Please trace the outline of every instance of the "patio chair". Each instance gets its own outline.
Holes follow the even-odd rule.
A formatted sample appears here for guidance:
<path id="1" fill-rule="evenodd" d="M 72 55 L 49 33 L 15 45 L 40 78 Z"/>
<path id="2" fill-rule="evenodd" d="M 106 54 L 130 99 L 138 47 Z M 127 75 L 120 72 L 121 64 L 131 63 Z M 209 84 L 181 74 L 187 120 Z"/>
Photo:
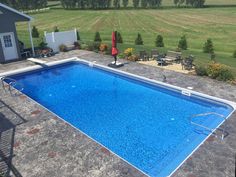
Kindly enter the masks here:
<path id="1" fill-rule="evenodd" d="M 193 66 L 194 57 L 191 55 L 185 59 L 181 62 L 182 68 L 183 69 L 187 70 L 191 70 L 192 69 L 194 65 Z"/>
<path id="2" fill-rule="evenodd" d="M 148 61 L 149 59 L 149 57 L 146 51 L 140 51 L 139 54 L 139 58 L 143 61 Z"/>
<path id="3" fill-rule="evenodd" d="M 163 66 L 166 65 L 166 61 L 164 60 L 165 58 L 164 57 L 166 56 L 162 55 L 158 55 L 156 60 L 158 64 L 159 65 Z"/>
<path id="4" fill-rule="evenodd" d="M 159 54 L 160 53 L 156 50 L 158 49 L 152 49 L 151 52 L 151 57 L 154 61 L 155 58 L 157 61 L 157 58 Z"/>
<path id="5" fill-rule="evenodd" d="M 19 40 L 18 41 L 18 42 L 20 50 L 21 58 L 25 59 L 30 57 L 31 55 L 30 51 L 26 49 L 25 50 L 25 46 L 23 42 Z"/>

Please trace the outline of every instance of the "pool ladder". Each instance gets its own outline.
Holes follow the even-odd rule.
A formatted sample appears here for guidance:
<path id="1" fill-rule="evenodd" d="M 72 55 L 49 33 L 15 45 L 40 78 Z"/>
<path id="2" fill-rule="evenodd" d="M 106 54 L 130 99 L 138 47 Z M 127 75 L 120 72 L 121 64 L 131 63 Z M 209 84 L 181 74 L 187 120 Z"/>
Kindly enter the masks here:
<path id="1" fill-rule="evenodd" d="M 17 96 L 17 92 L 19 93 L 19 92 L 23 91 L 24 87 L 22 86 L 24 85 L 18 82 L 14 79 L 9 77 L 2 77 L 0 78 L 3 89 L 5 92 L 8 91 L 9 91 L 12 96 Z M 21 88 L 16 90 L 18 91 L 14 93 L 13 91 L 17 89 L 15 89 L 14 88 L 15 86 L 19 86 L 17 87 Z"/>
<path id="2" fill-rule="evenodd" d="M 221 139 L 223 140 L 225 136 L 229 135 L 228 134 L 225 129 L 226 129 L 226 117 L 224 115 L 214 112 L 206 112 L 208 113 L 204 113 L 193 115 L 190 117 L 190 123 L 197 126 L 205 129 L 211 132 L 217 137 L 217 135 L 213 132 L 216 130 L 218 130 L 222 132 Z M 209 115 L 214 115 L 220 118 L 224 119 L 224 125 L 223 129 L 219 128 L 215 129 L 210 128 L 198 123 L 194 122 L 194 120 L 192 119 L 196 118 L 208 116 Z"/>

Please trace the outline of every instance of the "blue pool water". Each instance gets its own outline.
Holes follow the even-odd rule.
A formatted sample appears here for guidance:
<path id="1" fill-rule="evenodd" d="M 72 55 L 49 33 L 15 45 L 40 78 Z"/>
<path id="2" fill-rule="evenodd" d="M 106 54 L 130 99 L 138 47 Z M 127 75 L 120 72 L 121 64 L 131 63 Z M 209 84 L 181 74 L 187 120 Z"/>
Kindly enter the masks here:
<path id="1" fill-rule="evenodd" d="M 145 83 L 107 72 L 97 68 L 92 68 L 83 64 L 75 63 L 68 64 L 24 74 L 11 76 L 25 85 L 23 92 L 30 97 L 58 115 L 66 121 L 70 123 L 139 169 L 151 176 L 163 177 L 168 175 L 179 166 L 182 161 L 211 133 L 195 126 L 191 125 L 189 119 L 190 115 L 208 112 L 215 112 L 227 116 L 234 110 L 230 106 L 192 97 L 185 96 L 178 92 Z M 215 116 L 208 116 L 197 120 L 204 125 L 213 128 L 217 127 L 223 120 Z"/>

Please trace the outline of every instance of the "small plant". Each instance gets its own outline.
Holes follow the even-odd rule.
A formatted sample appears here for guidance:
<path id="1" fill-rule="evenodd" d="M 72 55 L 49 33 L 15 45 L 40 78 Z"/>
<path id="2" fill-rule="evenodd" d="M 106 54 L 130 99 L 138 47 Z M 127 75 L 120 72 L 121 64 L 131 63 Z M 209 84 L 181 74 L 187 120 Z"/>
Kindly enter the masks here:
<path id="1" fill-rule="evenodd" d="M 118 58 L 123 59 L 124 59 L 126 55 L 123 53 L 121 53 L 117 55 Z"/>
<path id="2" fill-rule="evenodd" d="M 100 36 L 100 33 L 98 32 L 95 33 L 94 42 L 101 42 L 102 40 Z"/>
<path id="3" fill-rule="evenodd" d="M 99 50 L 102 52 L 104 52 L 108 49 L 108 45 L 104 44 L 100 44 Z"/>
<path id="4" fill-rule="evenodd" d="M 204 45 L 203 50 L 204 53 L 210 53 L 210 54 L 214 53 L 214 48 L 212 40 L 210 38 L 208 39 L 207 40 Z"/>
<path id="5" fill-rule="evenodd" d="M 185 35 L 183 35 L 180 39 L 178 46 L 178 48 L 182 49 L 183 50 L 187 50 L 188 46 L 187 45 L 187 40 Z"/>
<path id="6" fill-rule="evenodd" d="M 129 61 L 138 61 L 139 60 L 139 56 L 137 55 L 132 55 L 127 58 Z"/>
<path id="7" fill-rule="evenodd" d="M 138 33 L 137 38 L 135 40 L 135 45 L 143 45 L 143 41 L 140 33 Z"/>
<path id="8" fill-rule="evenodd" d="M 59 30 L 57 26 L 54 27 L 54 32 L 59 32 Z"/>
<path id="9" fill-rule="evenodd" d="M 80 49 L 81 47 L 80 43 L 77 41 L 73 43 L 75 44 L 74 45 L 75 49 Z"/>
<path id="10" fill-rule="evenodd" d="M 163 38 L 161 35 L 157 35 L 155 43 L 156 45 L 156 47 L 164 47 L 164 43 Z"/>
<path id="11" fill-rule="evenodd" d="M 129 57 L 130 56 L 133 54 L 134 49 L 132 48 L 127 48 L 124 52 L 125 56 Z"/>
<path id="12" fill-rule="evenodd" d="M 236 49 L 233 54 L 233 58 L 236 58 Z"/>
<path id="13" fill-rule="evenodd" d="M 120 32 L 117 32 L 117 43 L 123 43 L 123 40 Z"/>
<path id="14" fill-rule="evenodd" d="M 32 37 L 35 38 L 39 38 L 39 34 L 38 29 L 34 26 L 33 25 L 32 32 Z"/>
<path id="15" fill-rule="evenodd" d="M 207 69 L 205 66 L 200 65 L 196 65 L 195 67 L 195 71 L 197 75 L 202 76 L 208 76 Z"/>
<path id="16" fill-rule="evenodd" d="M 60 52 L 67 52 L 67 48 L 66 45 L 62 44 L 59 46 L 59 47 Z"/>

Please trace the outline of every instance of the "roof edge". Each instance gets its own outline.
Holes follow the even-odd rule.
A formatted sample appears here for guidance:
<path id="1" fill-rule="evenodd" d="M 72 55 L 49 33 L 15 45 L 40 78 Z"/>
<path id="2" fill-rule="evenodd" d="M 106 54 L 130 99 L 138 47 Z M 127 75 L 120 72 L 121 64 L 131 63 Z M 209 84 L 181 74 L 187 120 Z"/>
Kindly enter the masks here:
<path id="1" fill-rule="evenodd" d="M 2 7 L 12 12 L 24 17 L 28 19 L 30 20 L 28 21 L 32 21 L 34 19 L 32 17 L 21 12 L 15 9 L 1 3 L 0 2 L 0 7 Z"/>

